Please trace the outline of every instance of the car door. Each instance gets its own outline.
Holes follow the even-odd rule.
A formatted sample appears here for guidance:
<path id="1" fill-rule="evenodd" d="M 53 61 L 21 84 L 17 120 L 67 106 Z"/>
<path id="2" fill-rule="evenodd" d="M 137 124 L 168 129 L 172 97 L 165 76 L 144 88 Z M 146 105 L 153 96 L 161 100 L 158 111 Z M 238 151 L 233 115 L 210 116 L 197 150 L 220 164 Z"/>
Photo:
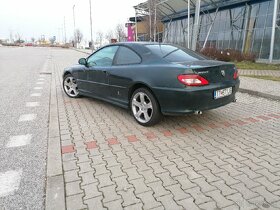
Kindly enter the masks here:
<path id="1" fill-rule="evenodd" d="M 88 92 L 87 87 L 88 86 L 87 83 L 87 67 L 82 65 L 78 65 L 80 66 L 77 66 L 77 69 L 73 71 L 73 76 L 75 77 L 80 91 L 84 92 Z"/>
<path id="2" fill-rule="evenodd" d="M 118 48 L 118 46 L 109 46 L 104 48 L 103 48 L 98 51 L 90 56 L 87 60 L 88 74 L 87 78 L 88 82 L 88 88 L 92 95 L 99 96 L 97 97 L 107 98 L 109 94 L 108 83 L 108 71 L 112 66 L 113 60 L 116 52 Z"/>
<path id="3" fill-rule="evenodd" d="M 128 99 L 128 88 L 132 82 L 132 77 L 136 76 L 135 75 L 135 72 L 139 66 L 141 62 L 141 58 L 136 52 L 129 48 L 124 46 L 120 46 L 115 57 L 114 62 L 112 68 L 108 71 L 109 85 L 110 99 L 118 103 L 120 103 L 124 105 L 127 105 Z"/>

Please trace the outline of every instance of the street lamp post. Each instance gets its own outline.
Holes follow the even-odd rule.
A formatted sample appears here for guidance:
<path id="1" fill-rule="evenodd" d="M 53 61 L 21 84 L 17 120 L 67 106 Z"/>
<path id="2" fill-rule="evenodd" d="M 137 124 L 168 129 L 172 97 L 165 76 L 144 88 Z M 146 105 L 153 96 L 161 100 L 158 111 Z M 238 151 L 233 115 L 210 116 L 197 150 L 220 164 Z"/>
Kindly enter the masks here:
<path id="1" fill-rule="evenodd" d="M 89 0 L 90 14 L 90 21 L 91 35 L 91 48 L 93 51 L 93 43 L 92 30 L 92 13 L 91 4 L 91 0 Z"/>
<path id="2" fill-rule="evenodd" d="M 66 28 L 65 19 L 65 15 L 64 17 L 64 41 L 65 45 L 67 41 L 66 32 Z"/>
<path id="3" fill-rule="evenodd" d="M 76 30 L 75 23 L 75 5 L 73 5 L 73 18 L 74 28 L 73 33 L 74 31 L 74 47 L 76 47 L 76 41 L 75 38 L 76 40 L 75 35 L 75 28 Z"/>

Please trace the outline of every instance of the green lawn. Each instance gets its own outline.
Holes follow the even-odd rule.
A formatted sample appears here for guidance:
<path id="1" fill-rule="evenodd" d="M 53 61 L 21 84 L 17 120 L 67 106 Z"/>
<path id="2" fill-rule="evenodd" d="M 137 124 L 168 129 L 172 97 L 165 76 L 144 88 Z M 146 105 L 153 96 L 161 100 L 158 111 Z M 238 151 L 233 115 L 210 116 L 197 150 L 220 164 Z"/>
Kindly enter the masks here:
<path id="1" fill-rule="evenodd" d="M 254 78 L 267 80 L 278 81 L 280 82 L 280 77 L 267 76 L 263 76 L 249 75 L 244 75 L 242 76 Z"/>
<path id="2" fill-rule="evenodd" d="M 280 70 L 280 64 L 266 64 L 260 63 L 244 62 L 235 62 L 235 66 L 236 64 L 237 68 L 242 69 L 259 70 Z"/>

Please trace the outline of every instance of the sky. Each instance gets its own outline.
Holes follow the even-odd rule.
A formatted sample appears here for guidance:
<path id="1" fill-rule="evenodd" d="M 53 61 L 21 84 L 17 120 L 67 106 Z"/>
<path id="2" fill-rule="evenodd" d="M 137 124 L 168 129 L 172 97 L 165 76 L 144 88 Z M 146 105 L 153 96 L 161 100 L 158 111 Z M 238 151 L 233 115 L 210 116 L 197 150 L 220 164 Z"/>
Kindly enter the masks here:
<path id="1" fill-rule="evenodd" d="M 33 36 L 36 40 L 43 35 L 48 39 L 49 38 L 55 36 L 58 41 L 62 41 L 64 38 L 64 18 L 65 16 L 66 36 L 68 41 L 73 35 L 74 28 L 73 13 L 73 5 L 75 5 L 75 21 L 76 29 L 79 28 L 83 34 L 85 40 L 90 40 L 90 25 L 89 0 L 8 0 L 1 0 L 0 13 L 0 39 L 8 39 L 12 33 L 14 35 L 19 34 L 24 40 L 29 41 Z M 132 7 L 146 0 L 91 0 L 92 4 L 92 10 L 93 40 L 97 39 L 95 35 L 98 32 L 103 32 L 105 35 L 109 30 L 113 30 L 118 23 L 125 24 L 129 17 L 133 17 L 135 13 Z"/>

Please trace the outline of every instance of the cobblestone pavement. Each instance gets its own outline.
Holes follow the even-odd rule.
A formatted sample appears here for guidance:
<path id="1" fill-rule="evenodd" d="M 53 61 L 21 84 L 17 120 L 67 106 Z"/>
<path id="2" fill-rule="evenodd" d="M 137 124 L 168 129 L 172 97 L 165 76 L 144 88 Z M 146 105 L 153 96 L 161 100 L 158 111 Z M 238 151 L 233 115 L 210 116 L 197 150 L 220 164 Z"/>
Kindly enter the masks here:
<path id="1" fill-rule="evenodd" d="M 240 75 L 249 75 L 264 76 L 269 76 L 280 77 L 280 70 L 241 70 L 243 69 L 239 70 L 240 71 Z"/>
<path id="2" fill-rule="evenodd" d="M 52 50 L 52 60 L 56 79 L 61 145 L 67 209 L 177 209 L 280 209 L 280 103 L 239 93 L 237 97 L 238 101 L 225 107 L 206 112 L 201 116 L 192 115 L 181 117 L 165 117 L 161 123 L 156 126 L 148 128 L 138 125 L 128 111 L 94 99 L 87 98 L 73 99 L 69 98 L 63 93 L 61 85 L 61 72 L 64 67 L 78 61 L 78 57 L 85 56 L 75 51 L 59 50 Z"/>

